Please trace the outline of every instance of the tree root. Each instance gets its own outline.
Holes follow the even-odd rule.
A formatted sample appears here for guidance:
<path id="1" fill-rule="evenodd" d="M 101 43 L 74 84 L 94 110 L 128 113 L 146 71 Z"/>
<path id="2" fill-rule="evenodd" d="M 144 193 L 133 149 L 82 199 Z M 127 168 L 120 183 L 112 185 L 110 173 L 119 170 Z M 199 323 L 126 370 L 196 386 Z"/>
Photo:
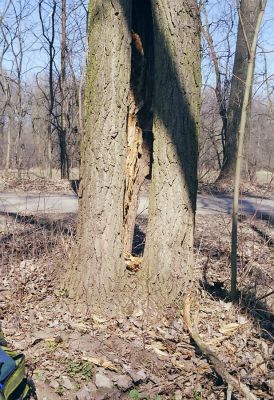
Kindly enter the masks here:
<path id="1" fill-rule="evenodd" d="M 227 400 L 231 400 L 232 391 L 237 390 L 241 395 L 245 396 L 245 400 L 257 400 L 257 397 L 249 390 L 248 386 L 241 382 L 240 382 L 239 378 L 236 378 L 229 373 L 226 368 L 225 364 L 220 360 L 215 352 L 204 342 L 195 328 L 193 327 L 190 315 L 190 311 L 191 301 L 189 295 L 185 302 L 183 316 L 190 334 L 192 338 L 196 343 L 199 348 L 205 356 L 209 359 L 218 375 L 227 383 Z"/>

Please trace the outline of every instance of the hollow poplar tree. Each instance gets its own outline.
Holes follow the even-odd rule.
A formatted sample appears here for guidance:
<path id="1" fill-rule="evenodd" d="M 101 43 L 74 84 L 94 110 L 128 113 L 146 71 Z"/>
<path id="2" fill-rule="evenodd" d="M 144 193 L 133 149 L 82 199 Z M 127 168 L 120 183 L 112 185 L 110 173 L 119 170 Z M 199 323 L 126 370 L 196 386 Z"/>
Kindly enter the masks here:
<path id="1" fill-rule="evenodd" d="M 108 2 L 100 0 L 91 0 L 89 6 L 89 51 L 86 92 L 86 128 L 82 143 L 80 203 L 76 248 L 70 273 L 70 294 L 85 302 L 91 309 L 101 309 L 103 313 L 117 312 L 130 313 L 139 305 L 158 309 L 180 300 L 191 285 L 193 274 L 193 236 L 197 183 L 197 137 L 199 125 L 200 88 L 199 22 L 196 1 L 157 0 L 115 0 Z M 132 246 L 139 193 L 145 178 L 151 178 L 147 241 L 143 258 L 132 257 Z"/>

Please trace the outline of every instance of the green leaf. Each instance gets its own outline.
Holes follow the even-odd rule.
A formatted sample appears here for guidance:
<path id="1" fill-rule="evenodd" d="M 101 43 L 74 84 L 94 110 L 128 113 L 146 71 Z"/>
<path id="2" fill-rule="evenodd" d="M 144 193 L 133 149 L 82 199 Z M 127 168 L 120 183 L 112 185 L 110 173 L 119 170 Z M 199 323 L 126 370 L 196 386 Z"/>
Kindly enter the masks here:
<path id="1" fill-rule="evenodd" d="M 129 392 L 129 397 L 134 400 L 139 400 L 140 398 L 140 396 L 138 390 L 134 389 Z"/>

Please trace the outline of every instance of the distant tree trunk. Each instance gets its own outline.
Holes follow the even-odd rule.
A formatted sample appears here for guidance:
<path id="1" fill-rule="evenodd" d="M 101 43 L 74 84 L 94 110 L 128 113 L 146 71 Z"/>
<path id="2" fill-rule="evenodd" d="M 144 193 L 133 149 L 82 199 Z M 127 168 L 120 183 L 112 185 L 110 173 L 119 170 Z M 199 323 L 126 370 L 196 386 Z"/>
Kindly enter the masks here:
<path id="1" fill-rule="evenodd" d="M 5 170 L 9 170 L 10 166 L 10 155 L 11 137 L 12 126 L 11 123 L 11 117 L 9 117 L 8 129 L 7 134 L 7 144 L 6 157 Z"/>
<path id="2" fill-rule="evenodd" d="M 210 32 L 210 26 L 208 20 L 208 15 L 205 7 L 203 7 L 203 12 L 205 20 L 205 27 L 202 27 L 202 32 L 205 39 L 209 48 L 210 54 L 214 67 L 216 80 L 216 84 L 214 89 L 219 110 L 219 114 L 221 118 L 222 122 L 221 132 L 222 146 L 222 150 L 224 154 L 225 145 L 227 134 L 227 97 L 228 85 L 222 82 L 222 74 L 219 62 L 219 59 L 216 52 L 212 36 Z M 220 154 L 221 152 L 217 145 L 214 137 L 216 133 L 214 132 L 210 136 L 217 158 L 219 168 L 221 171 L 222 165 L 221 158 Z"/>
<path id="3" fill-rule="evenodd" d="M 61 26 L 61 74 L 60 78 L 61 98 L 61 125 L 58 130 L 60 153 L 61 179 L 69 179 L 69 166 L 67 148 L 67 135 L 66 112 L 66 104 L 65 106 L 66 98 L 66 62 L 67 62 L 66 58 L 67 54 L 66 23 L 67 18 L 66 15 L 66 0 L 62 0 Z"/>
<path id="4" fill-rule="evenodd" d="M 239 141 L 237 151 L 234 184 L 234 195 L 233 202 L 232 223 L 231 246 L 231 296 L 235 298 L 237 294 L 237 252 L 238 242 L 237 238 L 238 232 L 238 210 L 239 194 L 241 170 L 242 163 L 245 131 L 249 104 L 253 81 L 253 76 L 256 54 L 257 41 L 264 12 L 267 0 L 262 0 L 259 5 L 257 18 L 254 22 L 254 32 L 252 42 L 249 48 L 247 72 L 246 77 L 243 103 L 240 112 L 239 135 Z"/>
<path id="5" fill-rule="evenodd" d="M 55 46 L 55 40 L 56 36 L 55 32 L 56 18 L 57 1 L 53 0 L 51 5 L 50 22 L 49 29 L 46 28 L 45 23 L 45 19 L 43 15 L 43 8 L 44 0 L 39 0 L 39 16 L 41 24 L 42 32 L 43 36 L 46 41 L 47 47 L 47 52 L 49 56 L 48 71 L 48 81 L 49 93 L 45 97 L 48 104 L 48 125 L 47 132 L 48 136 L 47 140 L 48 144 L 48 152 L 49 174 L 52 178 L 52 134 L 55 129 L 58 129 L 58 119 L 55 114 L 56 104 L 56 92 L 54 82 L 54 70 L 56 53 Z"/>
<path id="6" fill-rule="evenodd" d="M 47 130 L 48 137 L 47 138 L 47 159 L 49 175 L 49 178 L 52 178 L 52 126 L 50 120 L 51 116 L 49 114 L 49 118 Z"/>
<path id="7" fill-rule="evenodd" d="M 89 53 L 85 102 L 86 122 L 81 149 L 81 183 L 79 192 L 80 204 L 76 247 L 70 277 L 69 292 L 93 309 L 98 309 L 105 314 L 116 312 L 130 313 L 137 307 L 149 303 L 153 309 L 158 309 L 180 300 L 191 283 L 193 275 L 193 236 L 197 181 L 197 136 L 199 125 L 200 85 L 199 40 L 199 23 L 195 0 L 179 2 L 175 0 L 148 1 L 144 0 L 115 0 L 111 2 L 92 0 L 89 9 Z M 150 176 L 152 167 L 152 177 L 147 244 L 141 270 L 134 274 L 127 270 L 127 258 L 135 260 L 131 253 L 133 231 L 136 215 L 138 193 L 145 176 Z M 143 259 L 138 259 L 135 263 L 140 264 Z"/>
<path id="8" fill-rule="evenodd" d="M 249 55 L 249 48 L 251 47 L 254 35 L 256 23 L 260 9 L 260 1 L 256 0 L 241 0 L 239 14 L 240 20 L 238 26 L 238 31 L 236 49 L 230 95 L 227 116 L 227 125 L 226 140 L 224 150 L 224 156 L 222 168 L 218 180 L 233 179 L 235 172 L 237 153 L 239 130 L 242 106 L 244 97 Z M 250 123 L 248 116 L 246 124 Z"/>

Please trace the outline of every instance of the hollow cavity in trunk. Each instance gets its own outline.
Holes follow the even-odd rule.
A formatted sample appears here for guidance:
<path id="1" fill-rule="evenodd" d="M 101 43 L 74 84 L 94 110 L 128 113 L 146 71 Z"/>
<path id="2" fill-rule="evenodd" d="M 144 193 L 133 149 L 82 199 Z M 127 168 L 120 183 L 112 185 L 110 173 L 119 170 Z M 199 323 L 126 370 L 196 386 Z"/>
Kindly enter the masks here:
<path id="1" fill-rule="evenodd" d="M 150 1 L 144 0 L 134 0 L 132 7 L 132 38 L 131 73 L 130 90 L 128 98 L 127 151 L 125 187 L 124 198 L 124 249 L 125 259 L 129 268 L 133 265 L 138 266 L 141 264 L 141 258 L 138 263 L 134 258 L 143 256 L 145 243 L 146 219 L 142 214 L 138 215 L 138 207 L 141 197 L 148 197 L 148 190 L 151 173 L 153 158 L 153 134 L 152 130 L 153 118 L 153 113 L 152 108 L 154 61 L 153 40 L 153 23 L 151 5 Z"/>

